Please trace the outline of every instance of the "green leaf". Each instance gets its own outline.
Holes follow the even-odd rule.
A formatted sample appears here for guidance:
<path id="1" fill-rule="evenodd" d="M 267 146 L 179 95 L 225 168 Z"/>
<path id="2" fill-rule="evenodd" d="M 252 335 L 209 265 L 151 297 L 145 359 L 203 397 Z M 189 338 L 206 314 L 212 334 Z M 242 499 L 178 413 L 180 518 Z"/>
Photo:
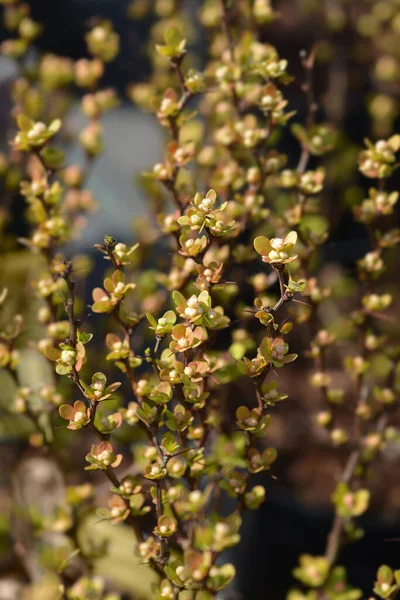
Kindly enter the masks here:
<path id="1" fill-rule="evenodd" d="M 162 442 L 162 446 L 167 453 L 171 455 L 176 452 L 179 448 L 179 445 L 174 436 L 171 432 L 168 432 L 163 435 Z"/>
<path id="2" fill-rule="evenodd" d="M 57 374 L 61 375 L 65 375 L 69 373 L 71 371 L 71 367 L 66 365 L 60 364 L 58 364 L 57 363 L 55 371 L 56 369 Z"/>
<path id="3" fill-rule="evenodd" d="M 306 131 L 304 127 L 301 124 L 297 123 L 293 123 L 290 128 L 291 131 L 294 136 L 299 140 L 304 140 L 306 137 Z"/>
<path id="4" fill-rule="evenodd" d="M 106 376 L 101 372 L 96 372 L 92 377 L 92 384 L 97 383 L 95 382 L 100 382 L 105 385 L 106 383 Z"/>
<path id="5" fill-rule="evenodd" d="M 155 329 L 157 326 L 157 322 L 154 317 L 150 313 L 146 313 L 146 317 L 151 326 Z"/>
<path id="6" fill-rule="evenodd" d="M 164 317 L 167 321 L 168 323 L 173 324 L 176 322 L 176 317 L 177 319 L 175 312 L 171 310 L 168 310 L 164 315 Z"/>
<path id="7" fill-rule="evenodd" d="M 274 448 L 270 447 L 265 450 L 262 454 L 263 459 L 269 464 L 271 464 L 276 460 L 277 456 L 277 450 Z"/>
<path id="8" fill-rule="evenodd" d="M 92 340 L 93 336 L 93 334 L 92 333 L 78 332 L 78 341 L 79 341 L 84 344 L 86 344 Z"/>
<path id="9" fill-rule="evenodd" d="M 175 585 L 179 587 L 183 587 L 183 585 L 182 581 L 178 576 L 174 570 L 169 566 L 164 566 L 164 571 L 167 576 Z"/>
<path id="10" fill-rule="evenodd" d="M 172 292 L 172 297 L 177 307 L 178 306 L 184 306 L 186 305 L 186 301 L 185 297 L 178 291 L 176 290 Z"/>
<path id="11" fill-rule="evenodd" d="M 94 398 L 94 393 L 92 389 L 90 387 L 84 380 L 80 379 L 80 383 L 84 389 L 86 393 L 86 395 L 90 398 Z"/>
<path id="12" fill-rule="evenodd" d="M 65 153 L 61 150 L 50 146 L 46 146 L 42 151 L 41 149 L 40 155 L 47 168 L 52 169 L 57 169 L 62 167 L 65 161 Z"/>
<path id="13" fill-rule="evenodd" d="M 178 27 L 174 26 L 168 28 L 165 32 L 164 37 L 166 44 L 173 46 L 177 46 L 179 45 L 183 38 L 180 31 Z"/>
<path id="14" fill-rule="evenodd" d="M 389 138 L 388 143 L 393 152 L 397 152 L 400 148 L 400 134 L 396 134 Z"/>
<path id="15" fill-rule="evenodd" d="M 254 241 L 254 247 L 257 252 L 261 255 L 263 256 L 267 256 L 271 249 L 270 243 L 268 239 L 264 236 L 258 236 Z"/>
<path id="16" fill-rule="evenodd" d="M 34 122 L 24 114 L 19 114 L 17 118 L 17 122 L 19 129 L 23 131 L 23 132 L 27 132 L 34 126 Z"/>
<path id="17" fill-rule="evenodd" d="M 59 359 L 61 355 L 61 353 L 59 349 L 52 347 L 54 346 L 50 346 L 45 348 L 44 353 L 47 358 L 52 361 L 55 361 Z"/>
<path id="18" fill-rule="evenodd" d="M 62 123 L 60 119 L 54 119 L 48 128 L 48 131 L 54 134 L 56 133 L 61 129 Z"/>
<path id="19" fill-rule="evenodd" d="M 125 277 L 124 278 L 124 273 L 120 270 L 119 269 L 115 271 L 112 277 L 114 284 L 120 283 L 124 283 Z"/>
<path id="20" fill-rule="evenodd" d="M 392 569 L 388 566 L 386 565 L 382 565 L 378 570 L 377 574 L 377 578 L 380 584 L 384 583 L 391 584 L 393 580 L 393 573 Z"/>
<path id="21" fill-rule="evenodd" d="M 299 354 L 292 353 L 294 354 L 288 354 L 283 357 L 282 362 L 285 364 L 292 362 L 297 359 L 298 355 Z"/>
<path id="22" fill-rule="evenodd" d="M 102 313 L 106 313 L 111 311 L 112 309 L 112 305 L 107 301 L 97 301 L 99 302 L 95 302 L 92 306 L 92 310 L 93 312 Z"/>

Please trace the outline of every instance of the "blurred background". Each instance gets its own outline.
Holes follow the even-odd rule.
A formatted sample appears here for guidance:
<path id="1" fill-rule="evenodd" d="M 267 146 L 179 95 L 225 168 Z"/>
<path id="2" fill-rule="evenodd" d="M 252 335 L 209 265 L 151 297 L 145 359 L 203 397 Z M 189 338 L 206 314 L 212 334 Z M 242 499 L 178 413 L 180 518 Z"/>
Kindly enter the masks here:
<path id="1" fill-rule="evenodd" d="M 303 77 L 299 52 L 319 47 L 314 75 L 315 92 L 325 120 L 333 123 L 340 132 L 338 150 L 327 165 L 329 185 L 323 199 L 325 216 L 331 222 L 332 234 L 324 248 L 325 282 L 336 283 L 353 277 L 355 261 L 368 249 L 368 236 L 352 217 L 351 206 L 366 192 L 354 166 L 364 138 L 378 139 L 399 130 L 400 74 L 400 3 L 395 0 L 276 0 L 272 5 L 282 16 L 265 34 L 267 41 L 277 46 L 280 56 L 288 59 L 294 82 L 286 90 L 290 108 L 297 111 L 296 120 L 301 122 L 305 113 L 305 102 L 300 83 Z M 129 18 L 132 3 L 127 0 L 30 0 L 32 18 L 44 25 L 44 32 L 35 43 L 35 53 L 50 53 L 76 60 L 87 55 L 84 36 L 95 16 L 110 19 L 121 38 L 121 52 L 105 73 L 104 84 L 117 87 L 122 103 L 104 117 L 106 149 L 95 162 L 87 183 L 98 203 L 98 210 L 90 219 L 83 235 L 69 246 L 68 253 L 88 253 L 96 265 L 91 277 L 99 282 L 104 265 L 93 250 L 93 244 L 102 241 L 106 233 L 121 241 L 133 240 L 135 219 L 147 211 L 145 194 L 136 183 L 140 172 L 150 170 L 162 155 L 163 135 L 154 117 L 134 105 L 129 97 L 129 85 L 148 80 L 151 64 L 148 55 L 151 28 L 156 17 L 151 11 L 140 21 Z M 285 386 L 291 400 L 278 415 L 269 443 L 277 446 L 279 457 L 274 473 L 277 479 L 266 481 L 267 501 L 260 510 L 245 516 L 241 545 L 231 553 L 238 572 L 237 582 L 229 597 L 236 600 L 281 599 L 293 582 L 291 574 L 300 552 L 321 553 L 331 524 L 330 498 L 340 466 L 327 444 L 323 443 L 310 425 L 310 389 L 303 375 L 308 364 L 299 362 L 289 373 Z M 27 430 L 7 415 L 4 409 L 12 392 L 8 381 L 2 381 L 0 443 L 0 600 L 17 599 L 26 578 L 13 547 L 15 538 L 10 521 L 11 496 L 40 495 L 54 507 L 63 493 L 57 465 L 46 462 L 27 445 Z M 399 569 L 400 541 L 391 541 L 400 537 L 400 448 L 396 448 L 374 473 L 372 509 L 364 520 L 366 536 L 342 554 L 353 584 L 369 594 L 377 565 L 385 562 Z M 3 180 L 1 198 L 4 222 L 0 261 L 0 287 L 11 280 L 12 295 L 21 309 L 26 291 L 26 259 L 15 240 L 26 233 L 23 202 L 16 188 Z M 115 544 L 112 570 L 122 586 L 136 598 L 149 597 L 148 583 L 139 566 L 133 585 L 129 549 L 134 542 L 130 536 Z M 17 74 L 16 62 L 3 56 L 0 60 L 0 150 L 6 151 L 13 127 L 10 118 L 10 82 Z M 201 0 L 188 0 L 182 4 L 196 31 L 195 41 L 199 64 L 206 51 L 197 14 Z M 79 90 L 68 99 L 67 119 L 72 133 L 81 130 L 84 121 L 79 108 Z M 295 163 L 299 146 L 289 135 L 281 140 L 281 148 Z M 67 163 L 80 163 L 82 159 L 78 144 L 67 145 Z M 43 375 L 43 365 L 36 363 L 32 352 L 26 355 L 39 381 Z M 99 501 L 106 499 L 108 486 L 98 479 Z M 394 190 L 398 187 L 398 174 L 391 181 Z M 106 537 L 115 535 L 102 524 L 95 527 L 107 529 Z M 399 225 L 399 214 L 395 214 L 392 223 Z M 26 478 L 25 468 L 34 479 Z M 344 377 L 339 369 L 335 377 Z"/>

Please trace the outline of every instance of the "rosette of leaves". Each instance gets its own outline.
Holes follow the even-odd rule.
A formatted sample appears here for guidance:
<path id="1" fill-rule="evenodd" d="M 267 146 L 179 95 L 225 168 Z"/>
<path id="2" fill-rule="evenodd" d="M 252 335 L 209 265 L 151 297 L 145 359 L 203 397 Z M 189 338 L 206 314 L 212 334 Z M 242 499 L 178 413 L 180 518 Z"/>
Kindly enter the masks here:
<path id="1" fill-rule="evenodd" d="M 367 511 L 369 505 L 370 493 L 368 489 L 360 489 L 353 492 L 349 488 L 348 484 L 341 482 L 337 486 L 332 498 L 333 503 L 335 504 L 337 513 L 343 517 L 349 519 L 352 517 L 358 517 Z"/>
<path id="2" fill-rule="evenodd" d="M 277 381 L 271 381 L 268 383 L 263 383 L 261 387 L 262 397 L 263 401 L 269 406 L 275 406 L 275 404 L 280 402 L 286 399 L 288 395 L 279 393 Z"/>
<path id="3" fill-rule="evenodd" d="M 91 417 L 90 409 L 81 401 L 76 401 L 73 406 L 66 404 L 61 405 L 59 408 L 59 413 L 62 418 L 69 421 L 67 428 L 73 430 L 78 430 L 86 426 L 90 423 L 90 415 Z"/>
<path id="4" fill-rule="evenodd" d="M 374 588 L 374 592 L 379 598 L 386 599 L 394 598 L 397 594 L 400 588 L 400 570 L 393 571 L 390 567 L 386 565 L 382 565 L 377 572 L 377 579 Z"/>
<path id="5" fill-rule="evenodd" d="M 157 50 L 162 56 L 174 61 L 181 59 L 185 53 L 186 39 L 183 37 L 179 28 L 175 26 L 173 26 L 166 29 L 164 35 L 164 45 L 159 44 L 155 46 Z"/>
<path id="6" fill-rule="evenodd" d="M 146 318 L 150 324 L 150 328 L 155 332 L 155 335 L 162 338 L 171 333 L 172 329 L 176 322 L 176 315 L 174 311 L 168 310 L 164 315 L 157 320 L 149 313 L 146 314 Z"/>
<path id="7" fill-rule="evenodd" d="M 84 469 L 87 470 L 98 470 L 96 469 L 106 470 L 111 467 L 116 468 L 122 461 L 122 454 L 115 454 L 111 443 L 107 441 L 103 441 L 96 445 L 92 445 L 90 452 L 86 456 L 86 461 L 91 464 Z"/>
<path id="8" fill-rule="evenodd" d="M 104 285 L 105 291 L 101 288 L 95 288 L 92 293 L 94 303 L 92 306 L 92 311 L 100 313 L 108 313 L 113 311 L 121 302 L 130 291 L 137 286 L 133 283 L 125 283 L 125 278 L 124 273 L 120 270 L 116 270 L 111 277 L 105 278 Z"/>
<path id="9" fill-rule="evenodd" d="M 282 367 L 285 364 L 292 362 L 297 358 L 298 354 L 287 354 L 289 347 L 282 338 L 276 338 L 264 337 L 259 348 L 261 354 L 267 362 L 278 368 Z"/>
<path id="10" fill-rule="evenodd" d="M 113 31 L 112 22 L 105 20 L 98 24 L 90 31 L 86 35 L 86 42 L 90 53 L 95 57 L 100 59 L 105 62 L 112 62 L 119 52 L 120 46 L 118 34 Z"/>
<path id="11" fill-rule="evenodd" d="M 32 120 L 24 114 L 20 114 L 17 118 L 17 122 L 19 130 L 14 139 L 13 143 L 14 149 L 27 152 L 41 150 L 46 144 L 48 140 L 58 133 L 61 127 L 61 120 L 57 119 L 51 122 L 49 126 L 47 126 L 41 122 L 36 122 Z"/>
<path id="12" fill-rule="evenodd" d="M 284 239 L 276 238 L 269 239 L 264 236 L 257 237 L 254 241 L 254 248 L 262 257 L 263 262 L 269 263 L 273 265 L 285 265 L 297 259 L 297 255 L 293 253 L 293 249 L 297 241 L 297 233 L 292 230 Z"/>
<path id="13" fill-rule="evenodd" d="M 60 375 L 65 375 L 74 370 L 79 372 L 82 367 L 86 354 L 85 345 L 93 338 L 92 334 L 82 332 L 78 332 L 77 337 L 77 342 L 75 346 L 65 343 L 59 344 L 59 348 L 55 348 L 51 346 L 46 347 L 44 351 L 45 354 L 48 359 L 56 362 L 56 372 Z"/>
<path id="14" fill-rule="evenodd" d="M 195 327 L 192 331 L 191 327 L 187 327 L 183 324 L 179 324 L 174 326 L 171 332 L 172 340 L 169 345 L 170 350 L 174 353 L 187 351 L 200 345 L 207 337 L 205 329 L 199 326 Z"/>
<path id="15" fill-rule="evenodd" d="M 223 308 L 219 306 L 212 308 L 212 301 L 210 295 L 207 290 L 203 290 L 198 296 L 193 295 L 187 300 L 179 291 L 175 290 L 172 295 L 178 313 L 181 318 L 185 319 L 190 323 L 198 325 L 202 325 L 210 329 L 220 329 L 226 327 L 229 323 L 229 319 L 224 314 Z"/>
<path id="16" fill-rule="evenodd" d="M 236 417 L 238 426 L 242 429 L 256 434 L 260 433 L 264 430 L 270 425 L 271 419 L 271 415 L 262 415 L 257 408 L 250 409 L 245 406 L 240 406 L 236 411 Z"/>
<path id="17" fill-rule="evenodd" d="M 383 179 L 388 177 L 392 174 L 396 161 L 396 154 L 400 148 L 400 135 L 396 134 L 387 140 L 380 140 L 374 144 L 370 140 L 366 139 L 365 142 L 367 149 L 360 153 L 359 162 L 359 167 L 364 176 L 371 178 Z"/>
<path id="18" fill-rule="evenodd" d="M 332 125 L 328 124 L 314 124 L 311 128 L 307 128 L 298 123 L 291 125 L 291 130 L 300 143 L 304 147 L 314 156 L 320 156 L 328 152 L 334 148 L 336 143 L 336 134 Z"/>
<path id="19" fill-rule="evenodd" d="M 324 583 L 328 575 L 330 566 L 328 561 L 325 557 L 319 556 L 313 556 L 308 554 L 304 554 L 300 556 L 299 563 L 301 564 L 293 570 L 294 577 L 306 585 L 312 588 L 318 588 Z"/>
<path id="20" fill-rule="evenodd" d="M 115 382 L 107 386 L 107 379 L 105 375 L 101 372 L 96 372 L 92 377 L 91 383 L 87 384 L 83 379 L 80 379 L 80 383 L 84 390 L 85 395 L 88 399 L 93 401 L 100 402 L 109 399 L 116 390 L 121 386 L 121 382 Z"/>

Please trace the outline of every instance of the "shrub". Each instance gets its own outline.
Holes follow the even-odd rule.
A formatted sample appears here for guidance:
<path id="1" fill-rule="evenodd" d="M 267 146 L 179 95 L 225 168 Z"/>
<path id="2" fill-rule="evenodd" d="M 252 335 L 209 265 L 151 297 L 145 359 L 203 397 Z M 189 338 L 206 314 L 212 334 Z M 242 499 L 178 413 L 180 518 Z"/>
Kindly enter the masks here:
<path id="1" fill-rule="evenodd" d="M 86 445 L 85 470 L 102 471 L 112 486 L 107 508 L 97 508 L 98 517 L 134 529 L 138 555 L 157 575 L 154 598 L 208 600 L 227 588 L 235 575 L 235 566 L 225 561 L 225 550 L 239 543 L 243 512 L 258 509 L 268 492 L 253 475 L 273 469 L 278 452 L 264 441 L 286 399 L 285 382 L 301 349 L 303 355 L 295 377 L 311 369 L 312 409 L 321 440 L 337 449 L 343 466 L 332 499 L 335 516 L 322 556 L 301 555 L 294 573 L 300 588 L 289 591 L 289 599 L 359 599 L 362 593 L 347 583 L 345 569 L 338 565 L 342 545 L 363 535 L 357 519 L 370 507 L 369 473 L 378 457 L 398 435 L 396 424 L 399 343 L 392 308 L 397 301 L 392 292 L 399 231 L 390 225 L 399 194 L 392 190 L 391 177 L 398 164 L 399 134 L 365 142 L 365 149 L 344 165 L 344 188 L 351 192 L 357 167 L 365 180 L 367 197 L 350 196 L 354 219 L 366 229 L 370 246 L 354 267 L 351 291 L 332 289 L 323 279 L 330 225 L 322 198 L 327 185 L 333 187 L 342 159 L 333 149 L 345 147 L 340 131 L 326 120 L 314 97 L 313 78 L 316 50 L 301 53 L 307 116 L 301 124 L 285 96 L 291 79 L 289 62 L 265 38 L 265 31 L 279 16 L 267 0 L 249 2 L 203 1 L 199 14 L 207 53 L 204 65 L 193 57 L 193 27 L 175 2 L 156 2 L 159 19 L 152 29 L 152 74 L 147 83 L 130 86 L 128 95 L 144 109 L 154 113 L 166 137 L 163 159 L 141 178 L 152 214 L 137 227 L 137 242 L 124 243 L 107 236 L 95 246 L 107 262 L 105 277 L 93 290 L 89 317 L 83 302 L 84 282 L 91 265 L 82 257 L 70 257 L 67 244 L 83 229 L 96 203 L 86 184 L 90 168 L 104 147 L 102 115 L 119 104 L 116 90 L 102 88 L 101 76 L 119 52 L 119 38 L 109 21 L 99 21 L 85 36 L 90 57 L 78 61 L 47 54 L 32 67 L 28 60 L 31 46 L 43 27 L 31 19 L 26 3 L 3 0 L 5 23 L 14 36 L 2 44 L 2 52 L 15 60 L 20 72 L 11 87 L 15 127 L 10 156 L 1 158 L 5 193 L 19 189 L 26 202 L 30 234 L 20 241 L 34 257 L 35 318 L 39 333 L 32 337 L 20 314 L 4 327 L 0 339 L 0 365 L 14 382 L 15 398 L 10 410 L 31 420 L 30 445 L 45 448 L 68 467 L 65 448 Z M 54 598 L 114 598 L 92 574 L 93 562 L 105 549 L 87 548 L 75 534 L 80 520 L 96 497 L 82 471 L 52 518 L 34 517 L 35 529 L 63 532 L 63 542 L 48 569 L 55 577 L 45 581 Z M 88 121 L 79 136 L 85 166 L 67 165 L 60 144 L 67 142 L 66 117 L 72 85 L 82 88 L 81 108 Z M 55 379 L 36 388 L 24 380 L 19 353 L 28 345 L 52 362 Z M 381 565 L 373 593 L 382 598 L 394 598 L 400 587 L 399 573 Z M 298 161 L 280 150 L 285 134 L 291 132 L 298 143 Z M 143 17 L 151 3 L 134 1 L 129 8 L 132 18 Z M 331 373 L 340 363 L 347 381 L 337 383 Z M 306 352 L 298 341 L 308 327 L 312 337 Z M 5 311 L 9 300 L 6 287 L 0 297 Z M 387 71 L 380 56 L 375 69 Z M 78 572 L 70 570 L 79 552 Z"/>

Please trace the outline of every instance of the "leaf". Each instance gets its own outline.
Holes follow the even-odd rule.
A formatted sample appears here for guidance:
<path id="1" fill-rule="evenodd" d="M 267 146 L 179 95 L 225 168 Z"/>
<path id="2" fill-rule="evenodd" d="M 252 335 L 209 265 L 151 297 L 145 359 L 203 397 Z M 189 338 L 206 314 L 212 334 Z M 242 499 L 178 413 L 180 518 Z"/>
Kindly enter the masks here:
<path id="1" fill-rule="evenodd" d="M 105 385 L 106 383 L 106 376 L 101 372 L 96 372 L 92 377 L 92 384 L 97 383 L 95 382 L 100 382 Z"/>
<path id="2" fill-rule="evenodd" d="M 79 400 L 74 402 L 74 410 L 77 412 L 82 412 L 86 413 L 86 407 L 85 403 Z"/>
<path id="3" fill-rule="evenodd" d="M 41 149 L 40 155 L 44 162 L 46 167 L 50 169 L 56 169 L 61 168 L 65 161 L 65 153 L 61 150 L 50 146 L 46 146 L 42 151 Z"/>
<path id="4" fill-rule="evenodd" d="M 171 432 L 168 432 L 163 435 L 162 442 L 162 446 L 167 453 L 171 455 L 179 449 L 179 445 L 174 436 Z"/>
<path id="5" fill-rule="evenodd" d="M 390 585 L 392 583 L 393 577 L 393 573 L 392 569 L 388 566 L 386 565 L 382 565 L 378 570 L 377 574 L 377 578 L 380 584 L 385 583 L 386 583 Z"/>
<path id="6" fill-rule="evenodd" d="M 24 114 L 19 114 L 17 118 L 17 122 L 19 129 L 23 131 L 23 132 L 27 132 L 34 126 L 34 122 Z"/>
<path id="7" fill-rule="evenodd" d="M 172 297 L 177 307 L 178 306 L 184 306 L 186 305 L 186 301 L 185 297 L 178 291 L 176 290 L 172 292 Z"/>
<path id="8" fill-rule="evenodd" d="M 168 578 L 178 587 L 183 587 L 183 584 L 181 579 L 179 578 L 174 569 L 167 565 L 167 566 L 164 567 L 164 571 Z"/>
<path id="9" fill-rule="evenodd" d="M 205 304 L 209 307 L 211 306 L 211 299 L 209 294 L 207 290 L 202 290 L 198 297 L 198 301 L 201 302 Z"/>
<path id="10" fill-rule="evenodd" d="M 248 418 L 249 413 L 249 409 L 245 406 L 240 406 L 236 411 L 236 417 L 238 421 L 242 421 Z"/>
<path id="11" fill-rule="evenodd" d="M 100 302 L 95 302 L 92 306 L 92 310 L 93 312 L 102 313 L 110 312 L 112 310 L 112 306 L 109 301 L 98 301 Z"/>
<path id="12" fill-rule="evenodd" d="M 146 313 L 146 317 L 151 326 L 155 329 L 157 326 L 157 322 L 154 317 L 150 313 Z"/>
<path id="13" fill-rule="evenodd" d="M 44 353 L 47 358 L 52 361 L 55 361 L 59 359 L 61 355 L 61 353 L 59 349 L 52 347 L 54 346 L 50 346 L 45 348 Z"/>
<path id="14" fill-rule="evenodd" d="M 59 407 L 59 415 L 64 419 L 70 421 L 74 418 L 74 409 L 71 405 L 65 404 L 64 404 Z"/>
<path id="15" fill-rule="evenodd" d="M 80 379 L 80 383 L 84 389 L 87 396 L 87 397 L 91 399 L 94 398 L 94 393 L 92 389 L 90 387 L 84 380 Z"/>
<path id="16" fill-rule="evenodd" d="M 114 345 L 115 344 L 121 342 L 120 338 L 115 334 L 111 333 L 110 333 L 106 335 L 106 344 L 109 349 L 112 349 Z"/>
<path id="17" fill-rule="evenodd" d="M 71 371 L 71 367 L 61 364 L 57 364 L 55 369 L 57 374 L 61 375 L 65 375 Z"/>
<path id="18" fill-rule="evenodd" d="M 388 143 L 393 152 L 397 152 L 400 148 L 400 134 L 396 134 L 389 138 Z"/>
<path id="19" fill-rule="evenodd" d="M 284 335 L 289 333 L 292 329 L 293 327 L 293 323 L 291 322 L 285 322 L 280 329 L 280 334 Z"/>
<path id="20" fill-rule="evenodd" d="M 290 129 L 292 133 L 297 139 L 303 141 L 306 137 L 306 131 L 304 127 L 300 124 L 299 123 L 295 123 L 291 125 Z"/>
<path id="21" fill-rule="evenodd" d="M 282 362 L 285 364 L 292 362 L 297 359 L 298 355 L 299 354 L 292 353 L 294 354 L 288 354 L 285 356 L 283 358 L 281 362 Z"/>
<path id="22" fill-rule="evenodd" d="M 173 46 L 178 46 L 182 40 L 183 39 L 180 31 L 178 27 L 174 26 L 168 28 L 165 32 L 164 37 L 166 44 Z"/>
<path id="23" fill-rule="evenodd" d="M 266 257 L 271 250 L 270 241 L 264 236 L 258 236 L 253 242 L 255 250 L 261 255 Z"/>
<path id="24" fill-rule="evenodd" d="M 164 315 L 164 317 L 167 321 L 168 323 L 173 324 L 176 322 L 176 317 L 177 319 L 175 312 L 171 310 L 168 310 Z"/>
<path id="25" fill-rule="evenodd" d="M 112 426 L 112 429 L 116 429 L 120 427 L 122 423 L 122 416 L 119 412 L 115 412 L 117 413 L 114 413 L 108 417 L 108 420 Z"/>
<path id="26" fill-rule="evenodd" d="M 78 341 L 79 341 L 84 344 L 86 344 L 92 340 L 93 336 L 93 334 L 92 333 L 78 332 Z"/>
<path id="27" fill-rule="evenodd" d="M 180 324 L 173 326 L 172 332 L 171 332 L 174 337 L 180 339 L 178 338 L 184 337 L 186 332 L 186 328 L 185 325 L 181 324 Z"/>
<path id="28" fill-rule="evenodd" d="M 238 370 L 242 375 L 246 375 L 248 374 L 249 368 L 244 360 L 241 360 L 237 362 L 237 366 Z"/>
<path id="29" fill-rule="evenodd" d="M 141 508 L 143 506 L 144 502 L 145 499 L 143 494 L 139 493 L 136 494 L 132 495 L 131 495 L 129 499 L 129 502 L 130 506 L 133 510 L 137 510 Z"/>
<path id="30" fill-rule="evenodd" d="M 76 345 L 76 353 L 78 358 L 82 358 L 85 356 L 86 352 L 86 351 L 82 342 L 78 342 Z"/>
<path id="31" fill-rule="evenodd" d="M 104 298 L 108 296 L 107 295 L 102 288 L 97 287 L 93 289 L 92 293 L 92 297 L 94 301 L 95 302 L 104 301 Z"/>
<path id="32" fill-rule="evenodd" d="M 121 385 L 121 382 L 116 382 L 111 384 L 105 389 L 105 393 L 110 394 L 117 390 Z"/>
<path id="33" fill-rule="evenodd" d="M 54 134 L 56 133 L 61 129 L 62 123 L 60 119 L 54 119 L 48 128 L 48 131 Z"/>
<path id="34" fill-rule="evenodd" d="M 111 278 L 110 277 L 106 277 L 103 283 L 105 289 L 108 293 L 112 293 L 115 287 L 113 282 Z"/>
<path id="35" fill-rule="evenodd" d="M 157 391 L 167 394 L 168 396 L 172 396 L 172 388 L 169 382 L 161 382 L 156 388 Z"/>
<path id="36" fill-rule="evenodd" d="M 216 194 L 215 190 L 211 189 L 207 192 L 206 197 L 212 199 L 213 202 L 215 202 L 217 198 L 217 194 Z"/>
<path id="37" fill-rule="evenodd" d="M 162 45 L 156 44 L 156 49 L 162 56 L 169 57 L 174 55 L 173 48 L 172 48 L 169 46 Z"/>
<path id="38" fill-rule="evenodd" d="M 285 236 L 284 242 L 285 246 L 287 244 L 293 244 L 293 246 L 296 244 L 297 240 L 297 232 L 295 231 L 290 231 L 286 237 Z"/>
<path id="39" fill-rule="evenodd" d="M 266 464 L 271 464 L 276 460 L 277 456 L 277 450 L 274 448 L 270 447 L 265 450 L 262 454 L 263 459 L 268 463 Z"/>
<path id="40" fill-rule="evenodd" d="M 119 283 L 124 283 L 125 277 L 124 279 L 124 275 L 122 271 L 118 269 L 118 270 L 115 271 L 112 276 L 112 281 L 114 282 L 114 286 L 115 285 Z"/>

